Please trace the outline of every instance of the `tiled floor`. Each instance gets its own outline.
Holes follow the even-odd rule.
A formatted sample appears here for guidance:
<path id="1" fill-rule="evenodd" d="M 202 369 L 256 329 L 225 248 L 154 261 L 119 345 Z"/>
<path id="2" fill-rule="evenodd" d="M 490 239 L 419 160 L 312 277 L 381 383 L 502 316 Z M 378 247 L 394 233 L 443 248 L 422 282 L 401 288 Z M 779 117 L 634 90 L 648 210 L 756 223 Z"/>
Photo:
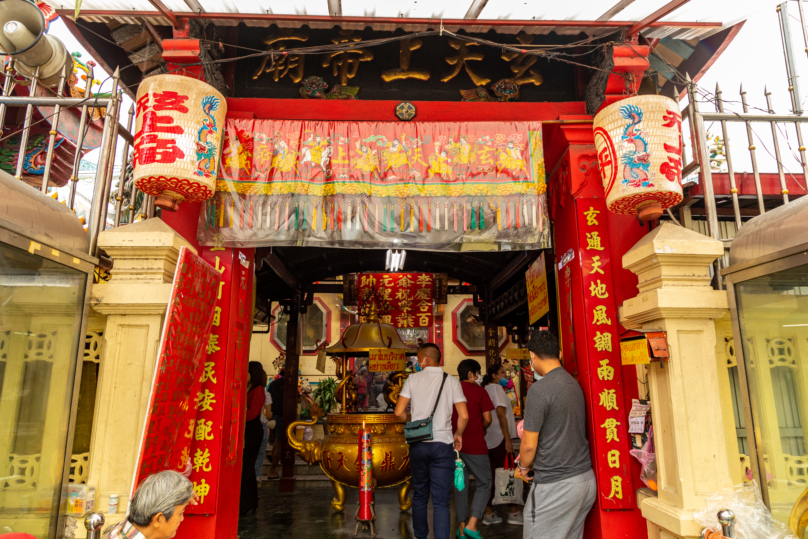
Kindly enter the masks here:
<path id="1" fill-rule="evenodd" d="M 344 513 L 335 513 L 330 504 L 334 491 L 329 487 L 298 488 L 294 494 L 280 494 L 277 483 L 263 482 L 260 491 L 259 508 L 255 514 L 240 518 L 239 526 L 239 539 L 294 539 L 311 538 L 346 539 L 352 536 L 355 525 L 354 515 L 357 508 L 358 490 L 349 488 Z M 381 489 L 376 493 L 377 531 L 379 539 L 413 539 L 411 510 L 402 514 L 398 507 L 397 489 Z M 484 539 L 522 539 L 522 526 L 510 525 L 503 523 L 480 528 Z M 370 530 L 359 530 L 358 538 L 370 538 Z M 452 502 L 452 539 L 456 528 L 454 508 Z M 498 506 L 498 511 L 504 516 L 507 509 Z M 430 505 L 430 523 L 432 510 Z"/>

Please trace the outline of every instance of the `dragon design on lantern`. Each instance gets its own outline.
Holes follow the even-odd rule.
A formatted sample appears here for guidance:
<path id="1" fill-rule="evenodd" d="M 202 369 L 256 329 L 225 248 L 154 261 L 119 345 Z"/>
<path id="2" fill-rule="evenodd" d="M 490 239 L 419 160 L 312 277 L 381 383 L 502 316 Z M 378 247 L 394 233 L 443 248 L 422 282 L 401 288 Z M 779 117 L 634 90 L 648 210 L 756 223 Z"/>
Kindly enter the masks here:
<path id="1" fill-rule="evenodd" d="M 219 108 L 220 102 L 218 98 L 212 95 L 208 95 L 202 99 L 202 108 L 206 118 L 201 120 L 201 126 L 198 131 L 196 148 L 197 166 L 196 175 L 208 178 L 212 178 L 216 171 L 216 159 L 218 151 L 218 139 L 219 141 L 218 128 L 213 113 Z"/>
<path id="2" fill-rule="evenodd" d="M 641 130 L 639 125 L 643 119 L 643 111 L 638 106 L 629 104 L 620 108 L 620 116 L 628 122 L 621 138 L 628 150 L 622 155 L 623 177 L 621 181 L 623 185 L 637 188 L 654 187 L 653 177 L 649 175 L 651 160 L 651 153 L 647 151 L 648 145 L 646 138 L 646 132 Z"/>

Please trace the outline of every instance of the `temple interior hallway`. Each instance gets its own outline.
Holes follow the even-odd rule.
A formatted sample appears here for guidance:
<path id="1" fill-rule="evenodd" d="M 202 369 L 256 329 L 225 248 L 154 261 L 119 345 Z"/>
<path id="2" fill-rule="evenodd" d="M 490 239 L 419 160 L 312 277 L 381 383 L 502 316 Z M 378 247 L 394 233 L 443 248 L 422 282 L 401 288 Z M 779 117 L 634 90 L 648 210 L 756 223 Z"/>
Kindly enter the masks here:
<path id="1" fill-rule="evenodd" d="M 348 489 L 344 513 L 336 513 L 330 507 L 333 491 L 330 487 L 298 488 L 294 494 L 280 494 L 278 482 L 263 481 L 259 488 L 260 498 L 257 512 L 241 518 L 239 522 L 239 539 L 346 538 L 352 537 L 355 525 L 354 515 L 358 506 L 358 489 Z M 414 538 L 411 510 L 403 513 L 399 509 L 396 488 L 387 488 L 376 492 L 377 538 L 382 539 L 400 538 L 405 539 Z M 484 539 L 522 539 L 522 526 L 511 525 L 504 523 L 480 527 Z M 454 509 L 454 499 L 451 505 L 452 526 L 451 531 L 453 539 L 457 526 Z M 370 538 L 370 530 L 359 530 L 358 539 Z M 507 511 L 505 506 L 494 507 L 505 518 Z M 472 480 L 470 501 L 475 488 Z M 430 503 L 430 524 L 432 520 L 432 511 Z"/>

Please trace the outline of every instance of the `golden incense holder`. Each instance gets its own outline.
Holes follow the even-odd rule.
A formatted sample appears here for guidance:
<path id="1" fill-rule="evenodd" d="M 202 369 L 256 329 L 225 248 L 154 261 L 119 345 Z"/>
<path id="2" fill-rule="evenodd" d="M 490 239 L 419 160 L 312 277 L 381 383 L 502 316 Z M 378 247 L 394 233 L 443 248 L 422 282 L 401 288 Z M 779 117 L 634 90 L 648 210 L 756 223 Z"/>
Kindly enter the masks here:
<path id="1" fill-rule="evenodd" d="M 411 485 L 410 476 L 409 447 L 404 438 L 404 421 L 392 414 L 360 413 L 342 414 L 327 414 L 324 424 L 325 439 L 304 441 L 294 436 L 297 426 L 310 426 L 318 422 L 316 418 L 310 421 L 295 421 L 288 426 L 287 433 L 289 443 L 309 465 L 318 463 L 323 471 L 330 479 L 335 492 L 332 506 L 336 511 L 343 512 L 346 496 L 345 487 L 358 488 L 361 460 L 358 453 L 358 431 L 364 427 L 370 430 L 373 442 L 373 456 L 372 460 L 374 487 L 400 486 L 398 491 L 400 510 L 406 511 L 413 505 L 408 496 Z"/>

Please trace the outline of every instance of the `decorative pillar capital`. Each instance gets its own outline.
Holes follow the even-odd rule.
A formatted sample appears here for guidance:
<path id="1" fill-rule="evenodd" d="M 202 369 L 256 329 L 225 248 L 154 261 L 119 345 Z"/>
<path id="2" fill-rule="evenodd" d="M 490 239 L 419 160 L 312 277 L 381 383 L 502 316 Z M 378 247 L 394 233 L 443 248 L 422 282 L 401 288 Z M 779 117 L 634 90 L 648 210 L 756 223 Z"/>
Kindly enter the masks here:
<path id="1" fill-rule="evenodd" d="M 114 266 L 109 283 L 95 285 L 92 290 L 92 302 L 94 310 L 103 314 L 164 314 L 169 300 L 171 287 L 180 248 L 185 246 L 196 252 L 189 243 L 159 218 L 153 218 L 105 231 L 99 235 L 98 245 L 112 258 Z"/>
<path id="2" fill-rule="evenodd" d="M 664 223 L 643 238 L 623 256 L 623 267 L 638 276 L 638 296 L 623 302 L 622 315 L 631 326 L 637 327 L 657 319 L 674 318 L 689 318 L 708 319 L 721 318 L 728 308 L 726 292 L 713 290 L 710 286 L 709 267 L 716 258 L 723 255 L 724 248 L 721 242 L 680 226 L 669 223 Z"/>
<path id="3" fill-rule="evenodd" d="M 594 145 L 594 135 L 591 121 L 593 116 L 587 115 L 561 115 L 558 120 L 566 121 L 584 120 L 589 122 L 573 123 L 564 123 L 560 124 L 560 129 L 569 145 Z"/>

